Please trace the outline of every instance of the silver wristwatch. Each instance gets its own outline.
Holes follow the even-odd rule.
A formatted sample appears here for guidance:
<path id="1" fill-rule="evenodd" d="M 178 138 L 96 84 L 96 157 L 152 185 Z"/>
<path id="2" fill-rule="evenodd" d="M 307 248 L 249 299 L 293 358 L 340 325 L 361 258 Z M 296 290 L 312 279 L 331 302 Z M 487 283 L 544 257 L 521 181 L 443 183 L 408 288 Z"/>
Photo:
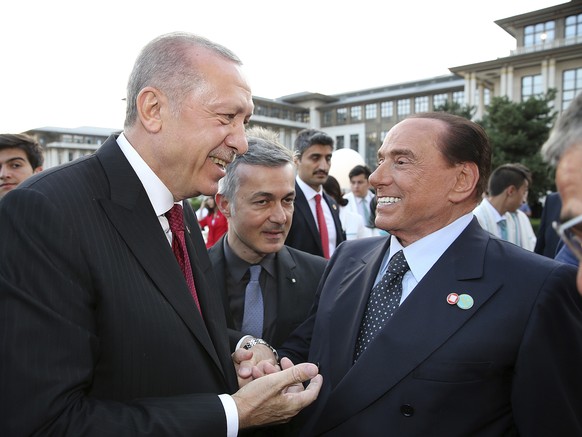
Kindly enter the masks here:
<path id="1" fill-rule="evenodd" d="M 279 357 L 277 352 L 275 348 L 274 348 L 269 344 L 267 342 L 260 338 L 253 338 L 250 340 L 242 346 L 242 348 L 248 350 L 250 349 L 257 344 L 261 344 L 266 346 L 272 351 L 275 356 L 276 361 L 278 364 L 279 360 Z"/>

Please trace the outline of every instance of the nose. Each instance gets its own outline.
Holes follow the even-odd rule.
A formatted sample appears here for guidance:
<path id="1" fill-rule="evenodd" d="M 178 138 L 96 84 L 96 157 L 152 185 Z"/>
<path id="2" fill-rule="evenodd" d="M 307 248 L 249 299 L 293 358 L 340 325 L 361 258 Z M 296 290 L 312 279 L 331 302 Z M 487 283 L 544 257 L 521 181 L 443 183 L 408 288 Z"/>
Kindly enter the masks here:
<path id="1" fill-rule="evenodd" d="M 286 211 L 284 207 L 281 203 L 276 203 L 271 212 L 270 219 L 273 223 L 281 224 L 285 224 L 287 222 L 288 218 Z"/>
<path id="2" fill-rule="evenodd" d="M 5 166 L 0 166 L 0 179 L 4 180 L 6 178 L 9 176 L 9 172 L 7 167 Z"/>
<path id="3" fill-rule="evenodd" d="M 237 125 L 233 127 L 232 131 L 228 135 L 225 140 L 225 144 L 229 147 L 235 150 L 236 155 L 241 155 L 245 153 L 248 149 L 248 144 L 245 133 L 245 128 L 243 123 L 237 123 Z"/>

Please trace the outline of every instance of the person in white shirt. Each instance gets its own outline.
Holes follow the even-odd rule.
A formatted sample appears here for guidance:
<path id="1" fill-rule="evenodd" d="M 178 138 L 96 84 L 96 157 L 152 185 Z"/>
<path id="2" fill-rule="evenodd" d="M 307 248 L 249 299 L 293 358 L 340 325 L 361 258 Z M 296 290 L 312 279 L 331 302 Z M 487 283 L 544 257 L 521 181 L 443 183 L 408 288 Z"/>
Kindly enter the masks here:
<path id="1" fill-rule="evenodd" d="M 379 235 L 379 231 L 372 221 L 373 214 L 371 210 L 371 204 L 374 194 L 371 190 L 371 186 L 368 179 L 372 171 L 366 166 L 362 165 L 356 165 L 348 174 L 350 182 L 351 192 L 345 194 L 343 197 L 349 201 L 346 207 L 347 210 L 360 215 L 366 226 L 364 237 L 374 236 Z"/>
<path id="2" fill-rule="evenodd" d="M 488 183 L 488 194 L 473 211 L 481 226 L 490 233 L 498 237 L 511 242 L 528 250 L 533 251 L 535 247 L 536 237 L 528 217 L 518 207 L 526 200 L 531 180 L 531 175 L 527 167 L 520 164 L 504 164 L 495 169 L 490 176 Z"/>

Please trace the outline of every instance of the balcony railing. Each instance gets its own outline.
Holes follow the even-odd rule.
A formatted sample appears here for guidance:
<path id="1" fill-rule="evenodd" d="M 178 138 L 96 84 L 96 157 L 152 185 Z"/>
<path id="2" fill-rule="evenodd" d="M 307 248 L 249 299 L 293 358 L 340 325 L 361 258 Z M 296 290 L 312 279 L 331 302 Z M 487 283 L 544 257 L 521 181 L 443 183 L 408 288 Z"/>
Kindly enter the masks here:
<path id="1" fill-rule="evenodd" d="M 531 53 L 563 47 L 582 43 L 582 35 L 578 35 L 576 36 L 563 39 L 557 39 L 550 41 L 545 42 L 531 46 L 523 46 L 516 49 L 510 52 L 511 56 L 521 55 Z"/>

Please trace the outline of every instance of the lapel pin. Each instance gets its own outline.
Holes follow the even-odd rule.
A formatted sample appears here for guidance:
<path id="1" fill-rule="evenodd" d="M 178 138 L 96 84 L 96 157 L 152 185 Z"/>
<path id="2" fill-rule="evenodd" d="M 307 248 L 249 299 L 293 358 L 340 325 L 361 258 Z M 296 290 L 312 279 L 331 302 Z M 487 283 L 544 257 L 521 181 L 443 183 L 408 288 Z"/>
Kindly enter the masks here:
<path id="1" fill-rule="evenodd" d="M 446 299 L 448 304 L 453 305 L 457 304 L 457 303 L 459 300 L 459 295 L 456 293 L 450 293 L 447 297 Z"/>
<path id="2" fill-rule="evenodd" d="M 188 234 L 190 234 L 190 230 L 188 226 L 186 226 L 186 231 L 187 229 Z"/>
<path id="3" fill-rule="evenodd" d="M 291 282 L 294 283 L 296 283 L 296 279 L 295 278 L 291 278 Z"/>
<path id="4" fill-rule="evenodd" d="M 337 210 L 337 208 L 336 204 L 332 204 L 333 209 L 336 210 Z"/>
<path id="5" fill-rule="evenodd" d="M 468 310 L 469 309 L 473 306 L 474 302 L 473 298 L 470 295 L 466 294 L 461 294 L 459 297 L 457 304 L 458 307 L 464 310 Z"/>

